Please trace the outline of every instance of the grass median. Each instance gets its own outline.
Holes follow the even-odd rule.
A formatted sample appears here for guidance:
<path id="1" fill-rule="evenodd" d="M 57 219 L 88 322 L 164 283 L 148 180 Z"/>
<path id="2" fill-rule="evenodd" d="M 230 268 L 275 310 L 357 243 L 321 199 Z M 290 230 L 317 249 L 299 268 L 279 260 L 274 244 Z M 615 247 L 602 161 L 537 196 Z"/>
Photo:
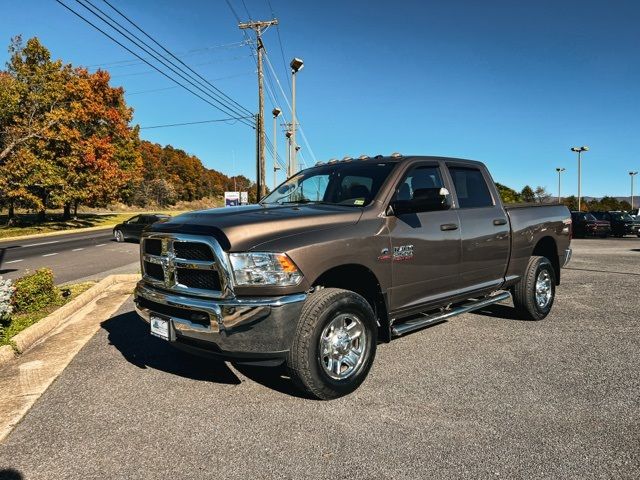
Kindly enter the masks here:
<path id="1" fill-rule="evenodd" d="M 4 318 L 0 319 L 0 345 L 12 345 L 11 339 L 25 329 L 41 320 L 53 312 L 93 286 L 96 282 L 85 282 L 62 286 L 64 287 L 55 286 L 53 282 L 53 272 L 48 269 L 41 269 L 33 273 L 19 279 L 14 284 L 15 290 L 11 298 L 13 312 Z"/>

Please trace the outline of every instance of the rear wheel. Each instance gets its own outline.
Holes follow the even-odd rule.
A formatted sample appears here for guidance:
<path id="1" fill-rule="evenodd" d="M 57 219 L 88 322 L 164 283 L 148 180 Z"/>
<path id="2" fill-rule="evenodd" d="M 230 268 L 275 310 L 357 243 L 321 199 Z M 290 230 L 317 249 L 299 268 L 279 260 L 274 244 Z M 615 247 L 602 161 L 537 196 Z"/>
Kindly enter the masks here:
<path id="1" fill-rule="evenodd" d="M 118 229 L 115 229 L 113 233 L 115 241 L 118 242 L 124 242 L 125 239 L 122 231 Z"/>
<path id="2" fill-rule="evenodd" d="M 287 366 L 292 379 L 300 388 L 313 397 L 326 400 L 336 398 L 352 392 L 364 381 L 374 360 L 377 341 L 377 327 L 373 310 L 367 301 L 361 296 L 351 291 L 334 288 L 326 288 L 313 293 L 308 297 L 302 310 L 287 361 Z"/>
<path id="3" fill-rule="evenodd" d="M 555 296 L 555 274 L 554 269 L 550 261 L 546 257 L 538 256 L 532 256 L 529 261 L 525 273 L 519 283 L 514 286 L 512 291 L 514 306 L 523 319 L 532 320 L 540 320 L 546 317 L 552 308 Z"/>

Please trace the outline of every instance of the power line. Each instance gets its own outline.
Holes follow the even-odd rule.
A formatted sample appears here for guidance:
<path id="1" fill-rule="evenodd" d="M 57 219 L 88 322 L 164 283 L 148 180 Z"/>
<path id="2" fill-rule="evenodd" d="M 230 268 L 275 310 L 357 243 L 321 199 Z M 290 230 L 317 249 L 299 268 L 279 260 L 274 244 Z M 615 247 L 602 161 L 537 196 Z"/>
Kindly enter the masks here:
<path id="1" fill-rule="evenodd" d="M 147 61 L 142 57 L 131 49 L 96 25 L 85 17 L 65 4 L 60 0 L 55 0 L 55 1 L 88 24 L 136 57 L 157 71 L 171 81 L 191 93 L 195 96 L 219 110 L 219 107 L 181 83 L 154 65 Z M 247 124 L 253 128 L 255 128 L 252 124 Z"/>
<path id="2" fill-rule="evenodd" d="M 236 121 L 245 118 L 253 118 L 253 116 L 249 117 L 232 117 L 221 119 L 215 119 L 198 121 L 177 123 L 156 125 L 143 127 L 140 127 L 140 130 L 151 129 L 164 128 L 171 127 L 192 125 L 201 124 L 214 123 L 223 122 L 232 124 Z"/>
<path id="3" fill-rule="evenodd" d="M 288 73 L 289 72 L 287 63 L 285 57 L 284 52 L 283 45 L 280 32 L 279 25 L 276 25 L 276 28 L 279 45 L 284 69 L 287 80 L 290 94 L 292 90 L 291 83 Z M 276 18 L 276 16 L 270 0 L 266 0 L 270 10 L 273 18 Z"/>
<path id="4" fill-rule="evenodd" d="M 196 88 L 213 99 L 217 103 L 223 107 L 222 108 L 208 100 L 201 95 L 177 80 L 164 71 L 159 68 L 128 47 L 81 14 L 76 11 L 59 0 L 55 1 L 77 16 L 97 30 L 151 67 L 170 80 L 183 88 L 215 108 L 229 114 L 230 109 L 219 100 L 214 97 L 203 89 L 186 78 L 169 65 L 160 60 L 162 65 L 169 68 L 172 72 L 176 73 L 189 85 Z M 83 4 L 79 0 L 75 0 L 91 13 L 123 35 L 146 53 L 151 55 L 154 59 L 159 60 L 156 56 L 152 54 L 129 36 L 123 33 L 119 28 L 113 27 L 112 23 L 106 21 L 99 15 L 95 14 L 90 8 Z M 231 116 L 241 116 L 243 115 L 231 110 Z M 253 127 L 253 123 L 242 121 L 247 125 Z"/>
<path id="5" fill-rule="evenodd" d="M 119 33 L 135 45 L 171 71 L 179 76 L 185 81 L 209 97 L 219 105 L 217 108 L 227 114 L 233 116 L 243 116 L 251 112 L 245 109 L 245 111 L 239 110 L 228 104 L 224 100 L 219 98 L 212 92 L 208 91 L 206 87 L 196 84 L 193 76 L 183 70 L 168 59 L 163 59 L 158 51 L 143 40 L 142 40 L 119 23 L 102 10 L 94 5 L 90 0 L 75 0 L 83 7 Z"/>
<path id="6" fill-rule="evenodd" d="M 232 103 L 238 106 L 242 110 L 244 110 L 247 114 L 251 114 L 252 112 L 241 105 L 223 92 L 201 75 L 195 71 L 171 52 L 125 15 L 107 0 L 103 0 L 103 1 L 138 30 L 157 45 L 168 54 L 181 64 L 225 98 Z"/>
<path id="7" fill-rule="evenodd" d="M 171 86 L 169 87 L 157 88 L 153 89 L 143 90 L 131 92 L 126 92 L 127 95 L 135 95 L 149 93 L 179 88 L 176 86 Z M 255 72 L 244 72 L 246 73 L 241 73 L 233 75 L 223 77 L 219 77 L 213 80 L 215 81 L 228 79 L 235 78 L 242 76 L 253 74 Z M 137 72 L 141 74 L 146 72 Z M 249 118 L 253 118 L 253 116 L 249 116 Z M 152 70 L 149 72 L 153 72 Z"/>
<path id="8" fill-rule="evenodd" d="M 231 43 L 210 46 L 197 49 L 192 49 L 177 55 L 183 58 L 195 55 L 219 48 L 231 49 L 232 48 L 238 48 L 246 45 L 247 41 L 240 41 Z M 126 67 L 138 65 L 142 63 L 141 61 L 129 59 L 127 60 L 120 60 L 109 62 L 87 65 L 86 68 L 107 67 Z"/>

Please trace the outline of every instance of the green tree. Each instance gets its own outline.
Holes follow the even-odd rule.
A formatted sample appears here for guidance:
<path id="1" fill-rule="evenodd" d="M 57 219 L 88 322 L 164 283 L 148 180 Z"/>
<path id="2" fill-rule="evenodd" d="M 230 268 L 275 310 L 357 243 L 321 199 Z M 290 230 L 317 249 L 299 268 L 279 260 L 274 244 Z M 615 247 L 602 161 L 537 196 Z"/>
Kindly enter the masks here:
<path id="1" fill-rule="evenodd" d="M 570 196 L 563 199 L 563 204 L 568 207 L 569 211 L 577 211 L 577 198 L 573 195 Z"/>
<path id="2" fill-rule="evenodd" d="M 506 203 L 516 203 L 521 201 L 520 194 L 516 191 L 500 183 L 496 182 L 496 186 L 503 202 Z"/>
<path id="3" fill-rule="evenodd" d="M 522 190 L 520 194 L 522 201 L 529 203 L 531 203 L 535 202 L 536 198 L 535 194 L 532 188 L 528 185 L 526 185 Z"/>

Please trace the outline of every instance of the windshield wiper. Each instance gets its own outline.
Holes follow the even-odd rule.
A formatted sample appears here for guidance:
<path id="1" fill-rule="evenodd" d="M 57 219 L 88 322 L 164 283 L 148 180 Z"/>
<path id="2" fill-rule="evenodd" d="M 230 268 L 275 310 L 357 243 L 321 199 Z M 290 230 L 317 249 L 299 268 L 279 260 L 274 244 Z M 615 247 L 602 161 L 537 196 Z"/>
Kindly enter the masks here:
<path id="1" fill-rule="evenodd" d="M 299 199 L 301 200 L 292 200 L 280 202 L 276 202 L 279 204 L 306 204 L 310 203 L 323 204 L 327 204 L 330 202 L 326 202 L 317 200 L 303 199 Z"/>

